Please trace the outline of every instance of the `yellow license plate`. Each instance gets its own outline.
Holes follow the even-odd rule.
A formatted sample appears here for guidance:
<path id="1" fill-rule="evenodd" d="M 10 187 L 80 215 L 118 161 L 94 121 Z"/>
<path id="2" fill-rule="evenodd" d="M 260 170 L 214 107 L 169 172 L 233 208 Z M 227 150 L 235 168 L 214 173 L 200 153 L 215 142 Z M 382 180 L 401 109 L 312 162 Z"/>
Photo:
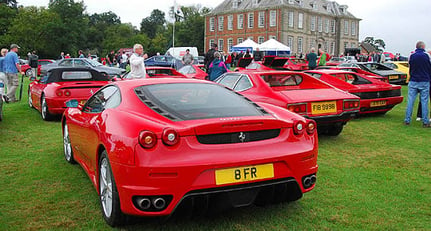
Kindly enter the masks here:
<path id="1" fill-rule="evenodd" d="M 370 102 L 370 107 L 375 107 L 384 106 L 386 105 L 386 101 L 384 100 L 380 100 L 382 101 L 374 101 Z"/>
<path id="2" fill-rule="evenodd" d="M 391 80 L 400 78 L 396 75 L 393 75 L 389 76 L 390 81 Z"/>
<path id="3" fill-rule="evenodd" d="M 327 102 L 323 102 L 313 103 L 311 105 L 311 110 L 312 114 L 319 114 L 332 113 L 336 113 L 337 111 L 336 101 L 325 101 Z"/>
<path id="4" fill-rule="evenodd" d="M 225 169 L 220 169 L 215 171 L 216 185 L 220 185 L 233 183 L 237 183 L 258 180 L 263 179 L 274 178 L 274 171 L 273 164 L 263 164 L 265 165 L 245 166 L 240 167 Z"/>

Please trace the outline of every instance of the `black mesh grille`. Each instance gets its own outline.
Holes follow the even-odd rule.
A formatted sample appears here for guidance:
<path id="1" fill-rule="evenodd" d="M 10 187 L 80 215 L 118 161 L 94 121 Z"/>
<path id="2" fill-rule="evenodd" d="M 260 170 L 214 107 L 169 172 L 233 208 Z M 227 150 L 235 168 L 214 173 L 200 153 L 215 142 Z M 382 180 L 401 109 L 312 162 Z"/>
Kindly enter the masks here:
<path id="1" fill-rule="evenodd" d="M 221 134 L 201 135 L 197 136 L 198 141 L 203 144 L 224 144 L 235 143 L 250 142 L 263 140 L 270 139 L 277 137 L 280 133 L 280 129 L 273 129 L 271 130 L 252 131 L 246 132 L 225 133 Z"/>
<path id="2" fill-rule="evenodd" d="M 362 99 L 368 99 L 385 98 L 392 97 L 401 96 L 401 90 L 399 89 L 395 89 L 397 90 L 382 91 L 370 92 L 352 93 L 353 94 L 360 97 Z"/>

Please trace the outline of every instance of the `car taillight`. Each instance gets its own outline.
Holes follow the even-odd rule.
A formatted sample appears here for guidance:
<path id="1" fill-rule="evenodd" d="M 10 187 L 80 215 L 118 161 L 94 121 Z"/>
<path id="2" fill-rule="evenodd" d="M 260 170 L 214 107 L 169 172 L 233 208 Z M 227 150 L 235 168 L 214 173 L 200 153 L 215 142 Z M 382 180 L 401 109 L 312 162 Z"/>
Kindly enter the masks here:
<path id="1" fill-rule="evenodd" d="M 63 94 L 62 90 L 57 90 L 56 93 L 57 96 L 61 97 Z"/>
<path id="2" fill-rule="evenodd" d="M 139 144 L 144 148 L 148 149 L 152 148 L 156 145 L 157 141 L 157 137 L 155 133 L 150 131 L 142 131 L 139 136 Z"/>
<path id="3" fill-rule="evenodd" d="M 304 132 L 305 126 L 304 122 L 300 121 L 295 121 L 293 125 L 293 131 L 295 135 L 302 135 Z"/>
<path id="4" fill-rule="evenodd" d="M 306 126 L 306 130 L 309 135 L 312 135 L 316 130 L 316 126 L 317 128 L 316 122 L 313 120 L 308 120 Z"/>
<path id="5" fill-rule="evenodd" d="M 344 100 L 344 109 L 352 109 L 359 108 L 359 100 Z"/>
<path id="6" fill-rule="evenodd" d="M 292 112 L 299 113 L 297 114 L 302 113 L 306 113 L 307 109 L 306 111 L 306 103 L 303 103 L 299 104 L 293 104 L 287 105 L 287 109 Z"/>
<path id="7" fill-rule="evenodd" d="M 65 90 L 64 92 L 64 96 L 65 96 L 69 97 L 71 94 L 72 93 L 68 90 Z"/>
<path id="8" fill-rule="evenodd" d="M 179 141 L 179 136 L 177 132 L 174 129 L 170 128 L 165 128 L 162 134 L 162 140 L 165 145 L 172 146 L 178 143 Z"/>

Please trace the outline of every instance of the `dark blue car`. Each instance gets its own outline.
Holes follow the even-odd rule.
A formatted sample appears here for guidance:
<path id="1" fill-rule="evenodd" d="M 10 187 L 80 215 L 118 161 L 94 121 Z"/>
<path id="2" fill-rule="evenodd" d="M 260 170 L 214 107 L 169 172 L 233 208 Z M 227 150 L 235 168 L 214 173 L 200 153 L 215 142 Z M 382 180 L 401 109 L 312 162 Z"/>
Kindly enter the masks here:
<path id="1" fill-rule="evenodd" d="M 149 58 L 144 61 L 146 67 L 147 66 L 152 66 L 171 67 L 177 69 L 181 68 L 183 65 L 181 61 L 182 60 L 177 59 L 172 56 L 162 55 L 157 55 Z"/>

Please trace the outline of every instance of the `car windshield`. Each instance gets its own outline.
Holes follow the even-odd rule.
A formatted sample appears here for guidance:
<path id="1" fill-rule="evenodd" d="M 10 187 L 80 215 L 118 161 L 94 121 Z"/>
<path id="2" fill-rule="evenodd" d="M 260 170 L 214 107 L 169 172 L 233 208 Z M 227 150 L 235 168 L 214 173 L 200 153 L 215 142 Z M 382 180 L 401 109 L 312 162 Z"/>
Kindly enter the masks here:
<path id="1" fill-rule="evenodd" d="M 144 103 L 158 113 L 172 120 L 190 120 L 212 118 L 239 117 L 246 116 L 261 116 L 265 112 L 255 104 L 244 97 L 219 85 L 203 83 L 172 83 L 168 84 L 159 84 L 136 87 L 135 92 L 142 101 Z"/>
<path id="2" fill-rule="evenodd" d="M 90 63 L 90 65 L 94 67 L 104 65 L 102 64 L 97 61 L 92 59 L 88 59 L 88 63 Z"/>

